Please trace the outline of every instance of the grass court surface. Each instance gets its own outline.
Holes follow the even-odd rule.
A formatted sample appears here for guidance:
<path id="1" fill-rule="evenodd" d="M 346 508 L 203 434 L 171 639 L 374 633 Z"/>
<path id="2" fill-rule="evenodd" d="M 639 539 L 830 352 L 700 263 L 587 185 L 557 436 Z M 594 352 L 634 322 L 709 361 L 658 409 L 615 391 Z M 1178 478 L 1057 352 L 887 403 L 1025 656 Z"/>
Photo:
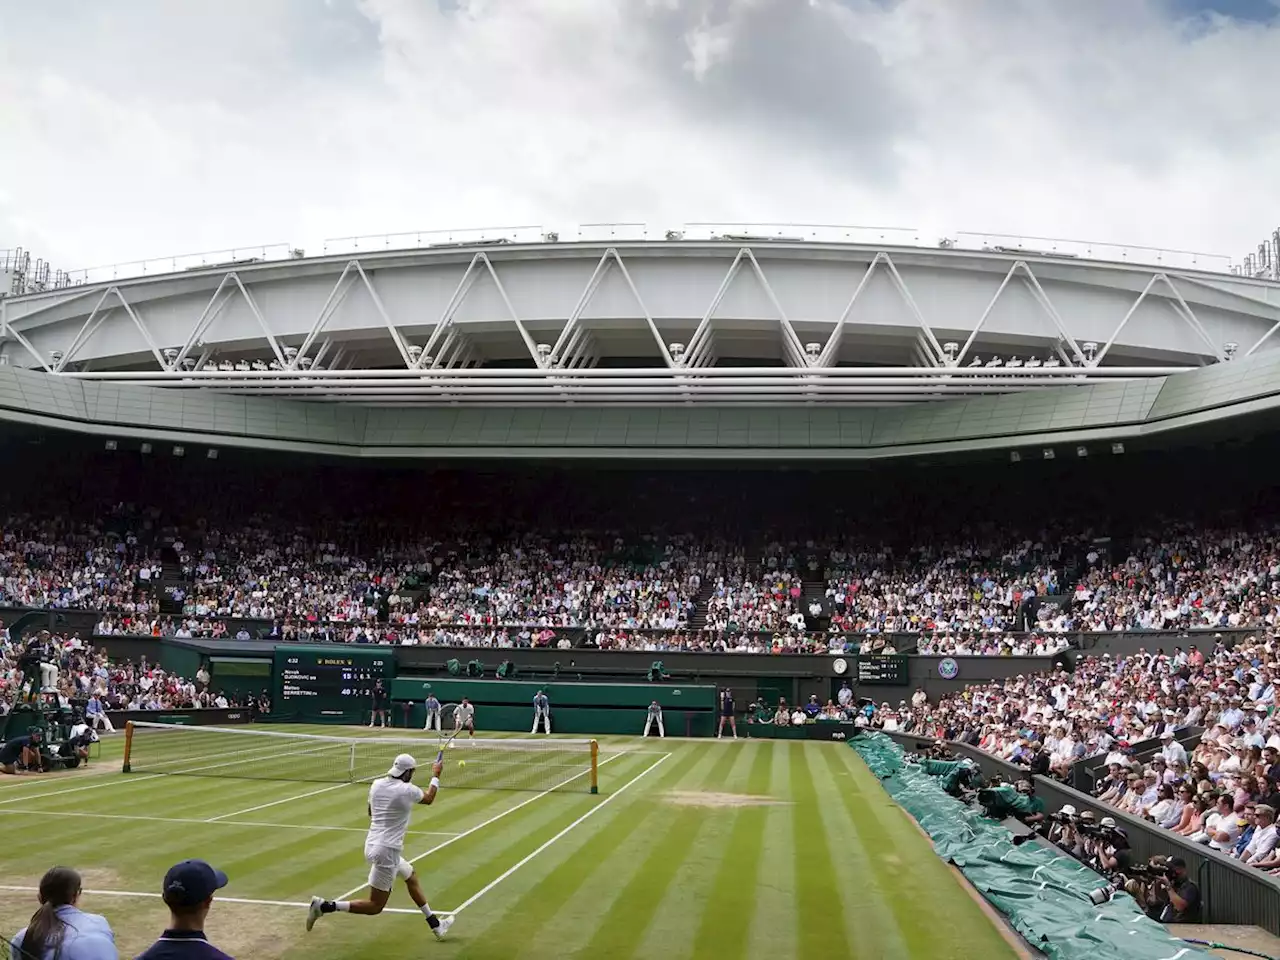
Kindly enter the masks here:
<path id="1" fill-rule="evenodd" d="M 45 869 L 56 864 L 74 866 L 84 877 L 83 909 L 109 917 L 123 958 L 135 956 L 163 930 L 168 914 L 157 895 L 165 869 L 185 857 L 205 858 L 229 874 L 230 884 L 214 902 L 206 929 L 212 942 L 242 960 L 371 960 L 402 956 L 469 958 L 608 958 L 659 956 L 665 960 L 814 957 L 1005 960 L 1016 954 L 905 814 L 892 803 L 852 749 L 833 742 L 600 739 L 600 793 L 450 790 L 448 761 L 435 805 L 416 808 L 404 855 L 413 860 L 434 910 L 458 914 L 448 941 L 436 942 L 399 881 L 385 913 L 379 917 L 324 916 L 309 935 L 303 929 L 309 897 L 362 897 L 369 868 L 363 858 L 367 785 L 272 782 L 226 778 L 119 773 L 123 736 L 115 735 L 87 772 L 0 778 L 0 825 L 4 838 L 0 890 L 0 931 L 7 941 L 36 907 L 34 888 Z M 289 725 L 280 731 L 360 736 L 394 731 Z M 419 763 L 434 759 L 435 736 L 423 735 Z"/>

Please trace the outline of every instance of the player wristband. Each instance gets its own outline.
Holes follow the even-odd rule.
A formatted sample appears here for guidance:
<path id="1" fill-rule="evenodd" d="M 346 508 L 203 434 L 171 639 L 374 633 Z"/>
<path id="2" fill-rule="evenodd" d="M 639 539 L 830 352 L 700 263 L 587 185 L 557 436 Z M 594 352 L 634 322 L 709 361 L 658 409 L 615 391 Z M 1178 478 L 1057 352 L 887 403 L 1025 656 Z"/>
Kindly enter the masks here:
<path id="1" fill-rule="evenodd" d="M 438 777 L 432 777 L 429 783 L 429 786 L 438 790 L 440 786 L 440 782 Z"/>

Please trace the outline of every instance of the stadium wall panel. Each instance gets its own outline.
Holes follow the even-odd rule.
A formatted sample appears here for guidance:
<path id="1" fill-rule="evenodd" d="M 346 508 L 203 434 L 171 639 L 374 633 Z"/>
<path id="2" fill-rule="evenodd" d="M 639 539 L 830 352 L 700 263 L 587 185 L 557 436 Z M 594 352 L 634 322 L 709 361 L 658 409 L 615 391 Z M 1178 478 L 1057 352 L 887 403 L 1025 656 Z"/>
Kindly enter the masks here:
<path id="1" fill-rule="evenodd" d="M 250 723 L 254 721 L 254 712 L 247 708 L 235 708 L 233 709 L 207 709 L 144 711 L 108 711 L 107 715 L 116 729 L 121 731 L 125 722 L 132 721 L 199 726 L 223 726 Z"/>
<path id="2" fill-rule="evenodd" d="M 696 685 L 547 682 L 441 677 L 413 677 L 397 676 L 391 687 L 392 700 L 424 700 L 432 692 L 443 703 L 458 703 L 464 696 L 476 704 L 499 705 L 515 705 L 530 709 L 534 698 L 539 691 L 545 691 L 554 710 L 570 707 L 646 707 L 655 699 L 665 708 L 714 710 L 717 700 L 717 687 Z"/>
<path id="3" fill-rule="evenodd" d="M 636 735 L 642 733 L 647 713 L 645 708 L 638 707 L 601 708 L 579 707 L 557 707 L 552 703 L 552 730 L 556 733 L 588 735 Z M 476 728 L 482 732 L 530 732 L 533 722 L 533 709 L 531 704 L 524 706 L 476 706 Z M 668 735 L 698 737 L 714 735 L 715 714 L 710 710 L 669 709 L 664 707 L 664 722 Z M 425 724 L 425 708 L 421 701 L 404 701 L 392 713 L 393 725 L 421 731 Z"/>

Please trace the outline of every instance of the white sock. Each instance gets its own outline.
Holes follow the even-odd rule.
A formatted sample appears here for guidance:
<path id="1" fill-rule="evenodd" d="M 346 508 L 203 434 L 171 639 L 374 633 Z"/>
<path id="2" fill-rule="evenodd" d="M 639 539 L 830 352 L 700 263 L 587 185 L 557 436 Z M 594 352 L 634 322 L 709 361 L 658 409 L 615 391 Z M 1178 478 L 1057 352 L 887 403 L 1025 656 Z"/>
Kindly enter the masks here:
<path id="1" fill-rule="evenodd" d="M 429 918 L 434 914 L 429 906 L 429 904 L 423 904 L 420 908 L 421 911 L 425 917 Z"/>
<path id="2" fill-rule="evenodd" d="M 338 912 L 350 912 L 350 902 L 346 901 L 336 901 L 335 905 Z"/>

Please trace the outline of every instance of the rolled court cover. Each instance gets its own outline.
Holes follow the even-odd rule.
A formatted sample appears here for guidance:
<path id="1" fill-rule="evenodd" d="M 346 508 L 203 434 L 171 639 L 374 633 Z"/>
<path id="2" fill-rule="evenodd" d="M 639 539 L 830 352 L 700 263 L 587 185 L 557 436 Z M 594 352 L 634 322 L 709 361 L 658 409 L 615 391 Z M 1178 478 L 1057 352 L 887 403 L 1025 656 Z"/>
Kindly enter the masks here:
<path id="1" fill-rule="evenodd" d="M 127 773 L 207 776 L 263 780 L 332 783 L 368 781 L 386 774 L 397 754 L 412 754 L 427 775 L 441 745 L 435 737 L 339 737 L 237 728 L 130 722 L 127 726 L 123 770 Z M 445 752 L 443 781 L 451 788 L 547 792 L 552 791 L 597 792 L 598 746 L 595 740 L 492 738 L 457 738 Z"/>
<path id="2" fill-rule="evenodd" d="M 908 812 L 929 835 L 939 856 L 953 863 L 1027 942 L 1055 960 L 1160 960 L 1209 958 L 1208 954 L 1173 936 L 1141 912 L 1130 896 L 1119 896 L 1098 907 L 1089 902 L 1087 894 L 1105 885 L 1106 879 L 1069 857 L 1036 844 L 1013 845 L 1011 834 L 998 824 L 984 819 L 979 812 L 945 793 L 938 778 L 928 774 L 922 765 L 904 762 L 902 748 L 883 734 L 865 733 L 849 741 L 894 800 Z"/>

